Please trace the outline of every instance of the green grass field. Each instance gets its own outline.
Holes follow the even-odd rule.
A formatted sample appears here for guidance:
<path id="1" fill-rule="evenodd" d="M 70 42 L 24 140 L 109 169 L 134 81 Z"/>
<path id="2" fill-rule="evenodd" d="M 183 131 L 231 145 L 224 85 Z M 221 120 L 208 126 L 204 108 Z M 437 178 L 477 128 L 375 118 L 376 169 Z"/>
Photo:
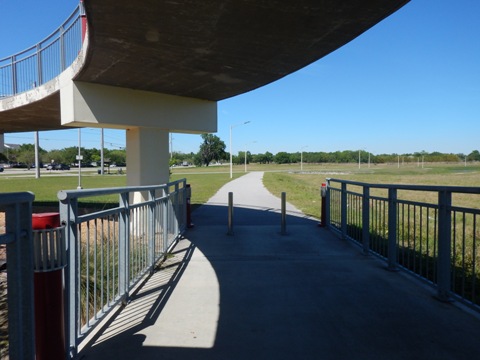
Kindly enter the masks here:
<path id="1" fill-rule="evenodd" d="M 35 179 L 32 173 L 32 177 L 4 176 L 0 176 L 0 192 L 17 192 L 30 191 L 35 194 L 35 202 L 58 202 L 57 193 L 61 190 L 72 190 L 77 189 L 78 183 L 78 177 L 74 176 L 45 176 Z M 126 176 L 111 175 L 99 176 L 95 175 L 93 176 L 82 176 L 81 181 L 81 187 L 91 189 L 95 188 L 116 187 L 124 187 L 126 184 Z M 98 201 L 115 201 L 110 197 L 103 197 Z"/>
<path id="2" fill-rule="evenodd" d="M 0 192 L 18 192 L 29 191 L 35 193 L 35 203 L 39 204 L 43 203 L 52 204 L 58 202 L 57 193 L 61 190 L 73 190 L 77 189 L 78 183 L 78 177 L 74 176 L 59 175 L 53 176 L 45 176 L 35 179 L 33 172 L 30 177 L 10 176 L 0 176 Z M 192 194 L 191 205 L 195 208 L 204 203 L 224 184 L 231 180 L 228 172 L 221 173 L 209 172 L 207 167 L 206 171 L 198 171 L 187 174 L 172 174 L 171 181 L 186 178 L 192 189 Z M 87 189 L 114 187 L 122 187 L 126 186 L 126 175 L 107 175 L 103 176 L 95 175 L 88 175 L 82 176 L 81 181 L 82 188 Z M 114 195 L 94 198 L 96 203 L 113 203 L 118 202 L 118 197 Z M 233 178 L 235 178 L 241 175 L 236 173 Z"/>
<path id="3" fill-rule="evenodd" d="M 304 167 L 304 171 L 269 172 L 264 175 L 264 184 L 272 193 L 279 196 L 284 190 L 287 194 L 287 200 L 299 208 L 305 213 L 316 217 L 320 215 L 320 186 L 327 178 L 331 178 L 364 182 L 374 184 L 404 184 L 427 185 L 444 185 L 474 187 L 480 185 L 480 165 L 470 165 L 466 166 L 458 164 L 429 164 L 422 168 L 412 164 L 398 167 L 398 164 L 376 165 L 371 165 L 370 168 L 363 164 L 359 170 L 358 165 L 323 165 L 316 167 Z M 415 192 L 400 192 L 399 197 L 418 201 L 437 202 L 437 193 Z M 455 205 L 476 208 L 480 208 L 480 196 L 455 195 L 453 201 Z"/>
<path id="4" fill-rule="evenodd" d="M 466 186 L 480 186 L 480 164 L 446 164 L 425 164 L 423 168 L 415 163 L 410 163 L 405 165 L 391 164 L 373 165 L 361 164 L 360 170 L 357 164 L 303 164 L 303 171 L 300 171 L 300 164 L 279 165 L 275 164 L 249 164 L 247 171 L 265 171 L 264 184 L 273 194 L 280 196 L 281 192 L 287 192 L 287 200 L 302 210 L 307 214 L 318 217 L 320 209 L 320 197 L 319 193 L 322 182 L 327 178 L 346 179 L 371 183 L 413 184 Z M 76 189 L 78 184 L 78 178 L 74 176 L 44 176 L 39 179 L 35 179 L 33 173 L 31 177 L 8 176 L 4 172 L 0 177 L 0 192 L 30 191 L 34 193 L 36 202 L 58 202 L 57 195 L 58 190 Z M 192 196 L 191 203 L 195 207 L 207 201 L 224 184 L 230 181 L 228 164 L 223 166 L 214 166 L 197 168 L 181 167 L 172 169 L 171 180 L 186 178 L 192 189 Z M 82 188 L 122 187 L 126 185 L 126 175 L 111 175 L 99 176 L 95 174 L 81 177 Z M 479 207 L 479 199 L 475 196 L 459 197 L 455 201 L 462 201 L 462 205 L 470 207 Z M 245 174 L 244 165 L 234 166 L 234 179 Z M 99 202 L 117 202 L 117 197 L 112 196 L 98 199 Z"/>

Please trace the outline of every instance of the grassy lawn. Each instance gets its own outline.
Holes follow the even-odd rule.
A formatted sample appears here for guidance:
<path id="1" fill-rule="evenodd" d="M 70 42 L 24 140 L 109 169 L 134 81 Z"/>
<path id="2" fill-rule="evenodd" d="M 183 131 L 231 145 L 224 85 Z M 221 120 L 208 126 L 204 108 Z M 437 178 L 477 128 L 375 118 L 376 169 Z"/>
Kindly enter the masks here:
<path id="1" fill-rule="evenodd" d="M 35 179 L 32 174 L 32 177 L 0 177 L 0 192 L 18 192 L 29 191 L 35 193 L 35 202 L 58 202 L 57 193 L 61 190 L 69 190 L 76 189 L 78 185 L 78 177 L 74 176 L 45 176 Z M 122 187 L 126 186 L 126 176 L 108 175 L 103 176 L 82 176 L 81 181 L 82 188 L 89 189 L 111 187 Z M 108 197 L 103 197 L 97 201 L 107 202 L 111 202 L 119 199 Z"/>
<path id="2" fill-rule="evenodd" d="M 462 164 L 429 164 L 423 168 L 413 164 L 398 167 L 398 164 L 372 165 L 368 168 L 364 163 L 359 170 L 358 164 L 324 165 L 305 167 L 303 172 L 267 172 L 264 177 L 264 185 L 274 194 L 279 196 L 283 191 L 287 193 L 287 200 L 307 214 L 317 217 L 320 215 L 320 186 L 328 178 L 333 178 L 370 183 L 432 185 L 444 185 L 474 187 L 480 185 L 480 165 L 470 165 L 466 167 Z M 476 208 L 480 207 L 480 200 L 479 196 L 455 195 L 453 199 L 454 205 Z M 411 200 L 413 195 L 416 201 L 437 202 L 437 193 L 415 192 L 400 192 L 399 197 L 409 197 Z"/>
<path id="3" fill-rule="evenodd" d="M 203 172 L 184 174 L 186 173 L 178 174 L 172 173 L 171 180 L 176 180 L 186 178 L 191 187 L 191 200 L 192 210 L 196 209 L 197 207 L 206 202 L 226 183 L 230 181 L 230 177 L 229 173 L 220 173 L 203 171 Z M 235 173 L 233 176 L 234 179 L 242 175 L 244 175 Z"/>
<path id="4" fill-rule="evenodd" d="M 74 176 L 43 176 L 36 180 L 33 174 L 31 177 L 9 176 L 10 177 L 0 176 L 0 192 L 18 192 L 29 191 L 35 193 L 35 203 L 48 203 L 53 204 L 58 202 L 57 193 L 61 190 L 77 189 L 78 183 L 78 177 Z M 193 209 L 206 202 L 210 197 L 214 195 L 219 188 L 230 180 L 229 172 L 217 173 L 208 168 L 200 168 L 186 173 L 176 174 L 172 174 L 171 181 L 186 178 L 192 189 L 192 197 L 191 202 Z M 114 175 L 110 175 L 100 176 L 95 175 L 91 176 L 82 176 L 81 181 L 82 188 L 87 189 L 115 187 L 122 187 L 126 186 L 126 176 Z M 97 203 L 113 203 L 118 201 L 118 197 L 113 195 L 94 198 Z M 241 176 L 241 173 L 235 173 L 234 178 Z"/>
<path id="5" fill-rule="evenodd" d="M 318 217 L 320 209 L 320 187 L 326 178 L 345 179 L 371 183 L 411 184 L 469 186 L 480 186 L 480 165 L 467 164 L 466 168 L 463 164 L 426 164 L 423 168 L 413 163 L 399 166 L 395 164 L 370 165 L 362 164 L 360 170 L 357 164 L 303 164 L 303 171 L 300 171 L 300 164 L 279 165 L 275 164 L 248 164 L 248 171 L 265 171 L 264 184 L 273 194 L 280 196 L 281 192 L 287 192 L 287 200 L 299 208 L 307 214 Z M 172 169 L 171 180 L 186 178 L 192 189 L 192 197 L 191 202 L 194 208 L 207 201 L 219 188 L 230 180 L 228 164 L 221 166 L 214 166 L 198 168 L 180 167 Z M 78 180 L 77 176 L 44 176 L 37 180 L 32 177 L 10 177 L 0 176 L 0 192 L 7 192 L 30 191 L 34 193 L 36 202 L 57 202 L 57 191 L 77 188 Z M 82 188 L 122 187 L 126 185 L 126 175 L 91 175 L 81 177 Z M 461 199 L 462 205 L 470 207 L 478 207 L 479 198 L 475 196 L 463 197 L 459 196 L 455 200 Z M 234 169 L 234 178 L 244 175 L 244 165 L 236 165 Z M 99 202 L 117 202 L 116 196 L 95 199 Z"/>

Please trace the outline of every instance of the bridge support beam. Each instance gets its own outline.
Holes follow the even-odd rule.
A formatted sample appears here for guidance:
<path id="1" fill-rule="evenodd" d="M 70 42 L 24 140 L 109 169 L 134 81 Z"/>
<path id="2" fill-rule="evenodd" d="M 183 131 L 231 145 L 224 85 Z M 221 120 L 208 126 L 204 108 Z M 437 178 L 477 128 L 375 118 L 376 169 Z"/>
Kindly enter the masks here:
<path id="1" fill-rule="evenodd" d="M 169 132 L 199 134 L 217 132 L 217 102 L 116 87 L 96 84 L 71 81 L 68 85 L 61 89 L 61 117 L 62 125 L 82 127 L 94 127 L 127 129 L 127 183 L 132 186 L 161 184 L 169 181 Z"/>
<path id="2" fill-rule="evenodd" d="M 128 129 L 134 127 L 145 127 L 167 129 L 171 132 L 190 133 L 217 132 L 217 102 L 150 92 L 96 84 L 71 81 L 68 85 L 61 89 L 61 123 L 66 126 L 89 127 L 119 128 Z"/>

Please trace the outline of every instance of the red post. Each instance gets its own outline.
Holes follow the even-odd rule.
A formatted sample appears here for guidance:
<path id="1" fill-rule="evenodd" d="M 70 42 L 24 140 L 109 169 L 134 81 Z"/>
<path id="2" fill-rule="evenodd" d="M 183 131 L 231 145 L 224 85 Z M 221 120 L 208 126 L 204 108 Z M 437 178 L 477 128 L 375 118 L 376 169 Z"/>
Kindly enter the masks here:
<path id="1" fill-rule="evenodd" d="M 36 360 L 64 360 L 66 355 L 64 312 L 63 264 L 59 263 L 53 259 L 44 260 L 46 256 L 42 256 L 48 250 L 51 256 L 51 249 L 46 250 L 44 244 L 34 244 L 34 256 L 41 261 L 35 264 L 34 277 L 35 319 L 35 332 Z M 34 234 L 34 242 L 41 242 L 41 238 L 34 233 L 48 229 L 60 228 L 60 220 L 59 213 L 43 213 L 41 214 L 32 214 L 32 227 Z M 54 260 L 57 266 L 52 267 Z M 35 252 L 42 252 L 41 256 Z"/>
<path id="2" fill-rule="evenodd" d="M 187 214 L 187 227 L 190 228 L 194 227 L 194 224 L 192 223 L 191 214 L 191 188 L 190 184 L 186 184 L 186 190 Z"/>
<path id="3" fill-rule="evenodd" d="M 321 221 L 319 225 L 319 226 L 324 227 L 326 226 L 326 192 L 327 190 L 326 183 L 322 183 L 321 190 Z"/>
<path id="4" fill-rule="evenodd" d="M 84 2 L 83 0 L 80 0 L 80 4 L 81 8 L 80 7 L 81 15 L 81 26 L 82 42 L 82 44 L 84 40 L 86 35 L 87 23 L 86 15 L 85 11 Z"/>

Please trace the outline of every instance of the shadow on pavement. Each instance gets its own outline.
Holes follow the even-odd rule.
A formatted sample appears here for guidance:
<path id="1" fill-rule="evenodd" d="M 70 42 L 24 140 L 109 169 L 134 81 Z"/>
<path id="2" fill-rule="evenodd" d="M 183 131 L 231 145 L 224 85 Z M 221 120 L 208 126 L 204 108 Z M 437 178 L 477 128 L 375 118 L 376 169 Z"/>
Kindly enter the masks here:
<path id="1" fill-rule="evenodd" d="M 235 208 L 235 232 L 233 236 L 226 235 L 226 206 L 204 205 L 192 214 L 195 225 L 177 245 L 174 259 L 148 281 L 138 295 L 146 299 L 155 294 L 155 299 L 126 308 L 122 313 L 129 328 L 107 337 L 101 342 L 83 352 L 83 359 L 103 359 L 107 356 L 118 359 L 397 359 L 429 358 L 444 359 L 472 359 L 480 353 L 476 341 L 480 335 L 480 323 L 477 319 L 453 306 L 433 300 L 431 291 L 404 274 L 387 271 L 383 262 L 363 255 L 355 245 L 334 236 L 326 229 L 318 227 L 318 220 L 294 216 L 287 216 L 287 235 L 280 235 L 280 215 L 268 209 Z M 182 295 L 174 299 L 176 292 Z M 176 303 L 170 307 L 168 301 Z"/>

